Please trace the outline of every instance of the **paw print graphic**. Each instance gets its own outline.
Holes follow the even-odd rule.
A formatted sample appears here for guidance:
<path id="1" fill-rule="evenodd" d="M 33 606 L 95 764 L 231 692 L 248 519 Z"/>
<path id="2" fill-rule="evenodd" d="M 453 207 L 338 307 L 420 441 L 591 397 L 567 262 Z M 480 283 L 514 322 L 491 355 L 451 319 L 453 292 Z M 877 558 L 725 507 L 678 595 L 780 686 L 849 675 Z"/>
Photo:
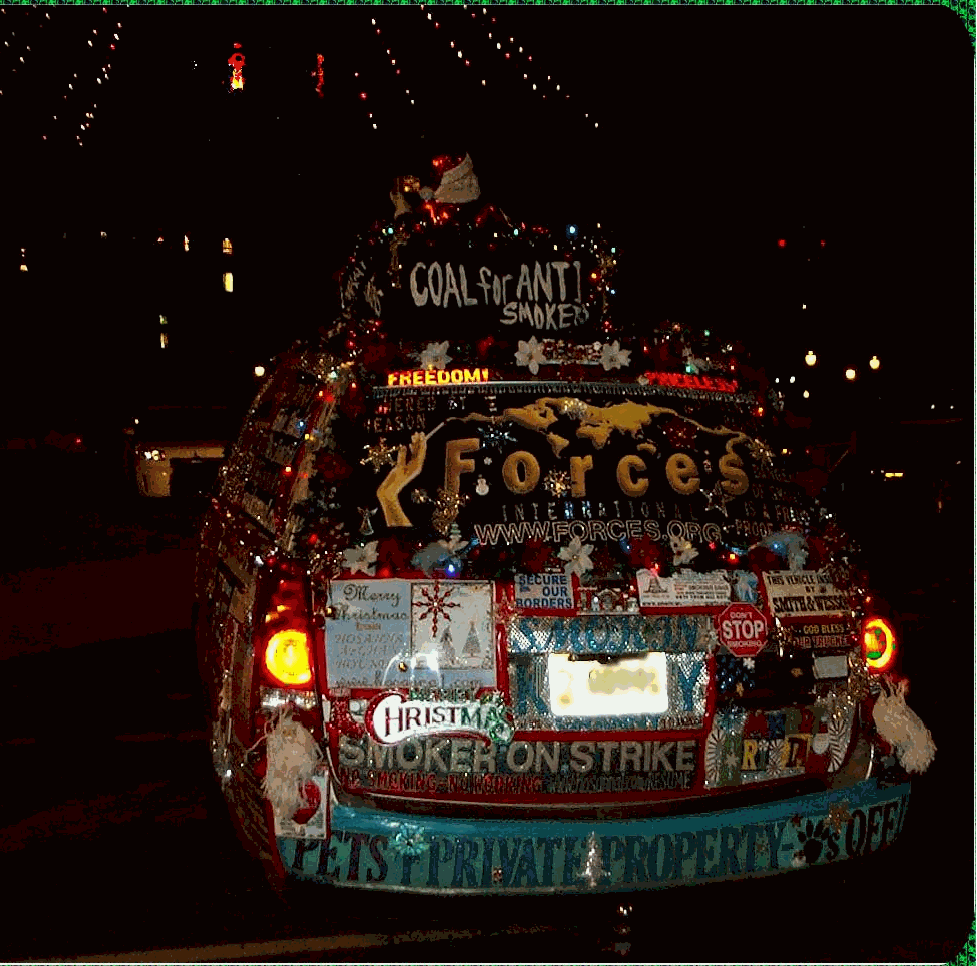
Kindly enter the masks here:
<path id="1" fill-rule="evenodd" d="M 797 836 L 801 847 L 800 854 L 795 854 L 795 858 L 804 860 L 810 866 L 818 861 L 827 842 L 835 836 L 822 818 L 815 824 L 810 820 L 805 821 L 803 828 L 798 828 Z"/>

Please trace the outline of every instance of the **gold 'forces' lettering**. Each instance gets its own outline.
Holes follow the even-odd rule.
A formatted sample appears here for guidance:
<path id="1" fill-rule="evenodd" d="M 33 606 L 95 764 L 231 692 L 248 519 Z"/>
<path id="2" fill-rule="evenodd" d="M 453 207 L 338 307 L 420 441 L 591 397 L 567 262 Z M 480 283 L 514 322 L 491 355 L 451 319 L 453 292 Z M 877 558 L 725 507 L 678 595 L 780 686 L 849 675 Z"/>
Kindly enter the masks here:
<path id="1" fill-rule="evenodd" d="M 616 483 L 621 495 L 631 501 L 646 496 L 652 483 L 650 466 L 639 454 L 628 454 L 619 458 L 614 465 L 595 467 L 593 458 L 570 457 L 567 464 L 573 498 L 588 497 L 588 476 L 601 476 Z M 510 493 L 521 496 L 532 494 L 544 480 L 542 458 L 526 449 L 519 449 L 507 454 L 501 464 L 500 481 Z M 472 459 L 461 460 L 456 457 L 461 453 L 472 456 L 480 452 L 483 442 L 477 435 L 465 438 L 449 440 L 446 445 L 449 453 L 445 467 L 445 485 L 447 490 L 457 493 L 463 488 L 462 479 L 466 474 L 476 475 L 476 462 Z M 675 451 L 664 463 L 664 477 L 671 491 L 683 497 L 700 492 L 702 478 L 699 465 L 691 454 Z M 718 459 L 719 486 L 728 498 L 740 497 L 750 489 L 750 479 L 745 471 L 743 458 L 730 450 Z M 608 422 L 593 431 L 602 437 L 611 431 Z M 727 442 L 728 450 L 737 439 Z M 549 440 L 551 444 L 560 438 L 554 437 Z"/>

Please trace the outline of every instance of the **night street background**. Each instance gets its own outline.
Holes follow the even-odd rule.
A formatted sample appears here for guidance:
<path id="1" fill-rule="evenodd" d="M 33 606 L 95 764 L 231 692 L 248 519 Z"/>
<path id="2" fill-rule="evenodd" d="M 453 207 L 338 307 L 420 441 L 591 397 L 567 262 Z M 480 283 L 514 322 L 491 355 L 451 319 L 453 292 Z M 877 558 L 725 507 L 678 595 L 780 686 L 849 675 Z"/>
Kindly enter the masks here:
<path id="1" fill-rule="evenodd" d="M 3 447 L 8 559 L 0 591 L 7 714 L 1 739 L 8 779 L 0 811 L 7 913 L 0 954 L 11 961 L 109 957 L 181 960 L 293 959 L 329 959 L 414 961 L 949 962 L 974 919 L 973 306 L 974 51 L 962 16 L 943 6 L 655 7 L 90 7 L 5 5 L 0 14 L 0 174 L 7 189 L 0 215 Z M 292 912 L 280 906 L 236 844 L 213 790 L 190 628 L 191 581 L 200 499 L 139 500 L 127 458 L 127 428 L 154 406 L 219 406 L 234 426 L 259 384 L 253 369 L 335 317 L 338 273 L 358 233 L 389 214 L 392 179 L 452 150 L 470 151 L 486 199 L 526 222 L 599 224 L 621 246 L 619 310 L 655 329 L 667 320 L 746 342 L 797 416 L 796 447 L 834 466 L 826 486 L 899 616 L 912 707 L 934 733 L 935 765 L 915 783 L 904 839 L 870 864 L 629 898 L 631 933 L 615 933 L 617 900 L 450 903 L 330 893 Z M 246 55 L 244 90 L 228 89 L 235 43 Z"/>

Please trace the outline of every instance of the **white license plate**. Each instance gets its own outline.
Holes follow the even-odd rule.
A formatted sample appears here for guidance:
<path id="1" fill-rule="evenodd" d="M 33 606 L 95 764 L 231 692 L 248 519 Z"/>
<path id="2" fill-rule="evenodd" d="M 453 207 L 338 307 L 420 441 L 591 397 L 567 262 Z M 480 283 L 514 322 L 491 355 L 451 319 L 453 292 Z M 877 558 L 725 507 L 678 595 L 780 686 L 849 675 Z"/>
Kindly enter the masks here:
<path id="1" fill-rule="evenodd" d="M 665 653 L 651 652 L 645 654 L 614 659 L 605 664 L 595 660 L 570 660 L 566 654 L 548 654 L 549 700 L 552 713 L 559 716 L 593 717 L 662 714 L 668 710 L 666 659 Z"/>
<path id="2" fill-rule="evenodd" d="M 818 680 L 833 678 L 844 678 L 848 676 L 847 654 L 814 656 L 814 664 L 815 676 Z"/>

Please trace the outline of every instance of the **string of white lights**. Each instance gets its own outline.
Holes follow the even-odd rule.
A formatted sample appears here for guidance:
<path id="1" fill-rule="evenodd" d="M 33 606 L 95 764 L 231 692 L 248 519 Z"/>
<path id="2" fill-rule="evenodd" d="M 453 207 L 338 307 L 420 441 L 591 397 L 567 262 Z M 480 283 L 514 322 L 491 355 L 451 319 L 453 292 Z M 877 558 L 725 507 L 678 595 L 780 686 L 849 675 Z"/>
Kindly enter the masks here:
<path id="1" fill-rule="evenodd" d="M 25 42 L 27 34 L 22 28 L 19 42 L 25 43 L 20 53 L 16 52 L 17 36 L 17 31 L 11 28 L 9 38 L 4 41 L 4 46 L 9 49 L 13 48 L 13 56 L 17 58 L 13 63 L 21 66 L 10 66 L 11 74 L 21 74 L 27 65 L 28 59 L 27 54 L 32 52 L 31 46 Z M 5 26 L 13 22 L 13 17 L 8 18 L 8 10 L 0 7 L 0 12 L 8 22 Z M 23 10 L 22 13 L 26 16 L 30 16 L 30 10 Z M 0 89 L 0 95 L 3 95 L 4 91 Z M 30 23 L 27 26 L 29 34 Z M 11 40 L 15 41 L 13 46 Z"/>
<path id="2" fill-rule="evenodd" d="M 366 78 L 361 76 L 360 71 L 353 71 L 353 77 L 359 100 L 366 103 L 367 111 L 367 118 L 371 126 L 374 131 L 378 130 L 378 126 L 374 117 L 373 106 L 371 99 L 371 93 Z M 381 36 L 381 29 L 376 23 L 375 19 L 371 19 L 371 23 L 376 37 Z"/>
<path id="3" fill-rule="evenodd" d="M 466 56 L 465 52 L 461 47 L 460 38 L 457 40 L 445 34 L 450 49 L 458 60 L 461 60 L 466 68 L 472 68 L 470 56 Z M 422 3 L 418 8 L 421 13 L 426 13 L 426 20 L 432 24 L 432 30 L 439 31 L 441 27 L 441 23 L 440 19 L 435 19 L 435 15 L 432 11 L 428 10 L 428 5 Z M 481 79 L 481 86 L 487 86 L 487 79 L 483 76 Z M 446 8 L 438 8 L 440 11 L 447 12 Z M 439 17 L 443 15 L 442 12 L 437 12 Z"/>
<path id="4" fill-rule="evenodd" d="M 101 11 L 103 17 L 109 17 L 109 25 L 101 24 L 95 27 L 85 27 L 85 33 L 79 38 L 74 23 L 56 14 L 53 22 L 50 10 L 45 10 L 42 17 L 35 7 L 23 11 L 25 15 L 36 15 L 36 22 L 26 25 L 38 34 L 47 26 L 57 32 L 58 26 L 69 35 L 69 52 L 80 46 L 91 54 L 105 53 L 88 96 L 82 96 L 86 86 L 84 77 L 73 71 L 58 95 L 48 84 L 46 91 L 35 72 L 30 78 L 32 97 L 40 97 L 42 103 L 50 96 L 57 97 L 59 106 L 50 115 L 42 111 L 41 141 L 51 141 L 58 128 L 62 132 L 75 131 L 74 140 L 80 146 L 84 144 L 84 136 L 92 129 L 98 104 L 95 98 L 95 88 L 108 81 L 112 67 L 111 59 L 120 38 L 121 22 L 112 27 L 109 9 L 104 6 Z M 23 51 L 14 55 L 22 70 L 30 61 L 28 54 L 41 57 L 42 62 L 48 63 L 53 59 L 60 64 L 65 58 L 59 53 L 52 58 L 52 49 L 59 50 L 55 37 L 48 37 L 37 51 L 25 43 Z M 17 40 L 17 31 L 11 29 L 10 38 Z M 79 66 L 83 76 L 85 71 L 76 61 L 69 61 L 74 66 Z M 9 48 L 12 42 L 8 38 L 4 44 Z M 7 8 L 0 8 L 6 19 Z"/>
<path id="5" fill-rule="evenodd" d="M 380 40 L 379 42 L 394 76 L 393 84 L 399 90 L 404 82 L 402 75 L 402 66 L 398 64 L 398 58 L 386 41 Z M 404 96 L 411 108 L 416 107 L 414 98 L 409 87 L 403 87 Z M 371 17 L 371 26 L 375 29 L 374 38 L 381 38 L 382 32 L 375 17 Z M 379 130 L 372 108 L 368 113 L 368 117 L 371 122 L 373 130 Z"/>
<path id="6" fill-rule="evenodd" d="M 543 100 L 547 100 L 547 91 L 551 98 L 565 103 L 571 100 L 570 94 L 548 73 L 543 81 L 543 70 L 533 63 L 533 56 L 516 40 L 515 36 L 507 36 L 500 29 L 496 17 L 490 14 L 486 7 L 481 7 L 480 12 L 473 10 L 467 4 L 462 8 L 468 11 L 474 24 L 483 30 L 492 49 L 504 60 L 513 65 L 517 74 L 521 74 L 521 79 L 528 89 Z M 583 118 L 597 130 L 599 122 L 591 117 L 589 111 L 584 111 Z"/>

